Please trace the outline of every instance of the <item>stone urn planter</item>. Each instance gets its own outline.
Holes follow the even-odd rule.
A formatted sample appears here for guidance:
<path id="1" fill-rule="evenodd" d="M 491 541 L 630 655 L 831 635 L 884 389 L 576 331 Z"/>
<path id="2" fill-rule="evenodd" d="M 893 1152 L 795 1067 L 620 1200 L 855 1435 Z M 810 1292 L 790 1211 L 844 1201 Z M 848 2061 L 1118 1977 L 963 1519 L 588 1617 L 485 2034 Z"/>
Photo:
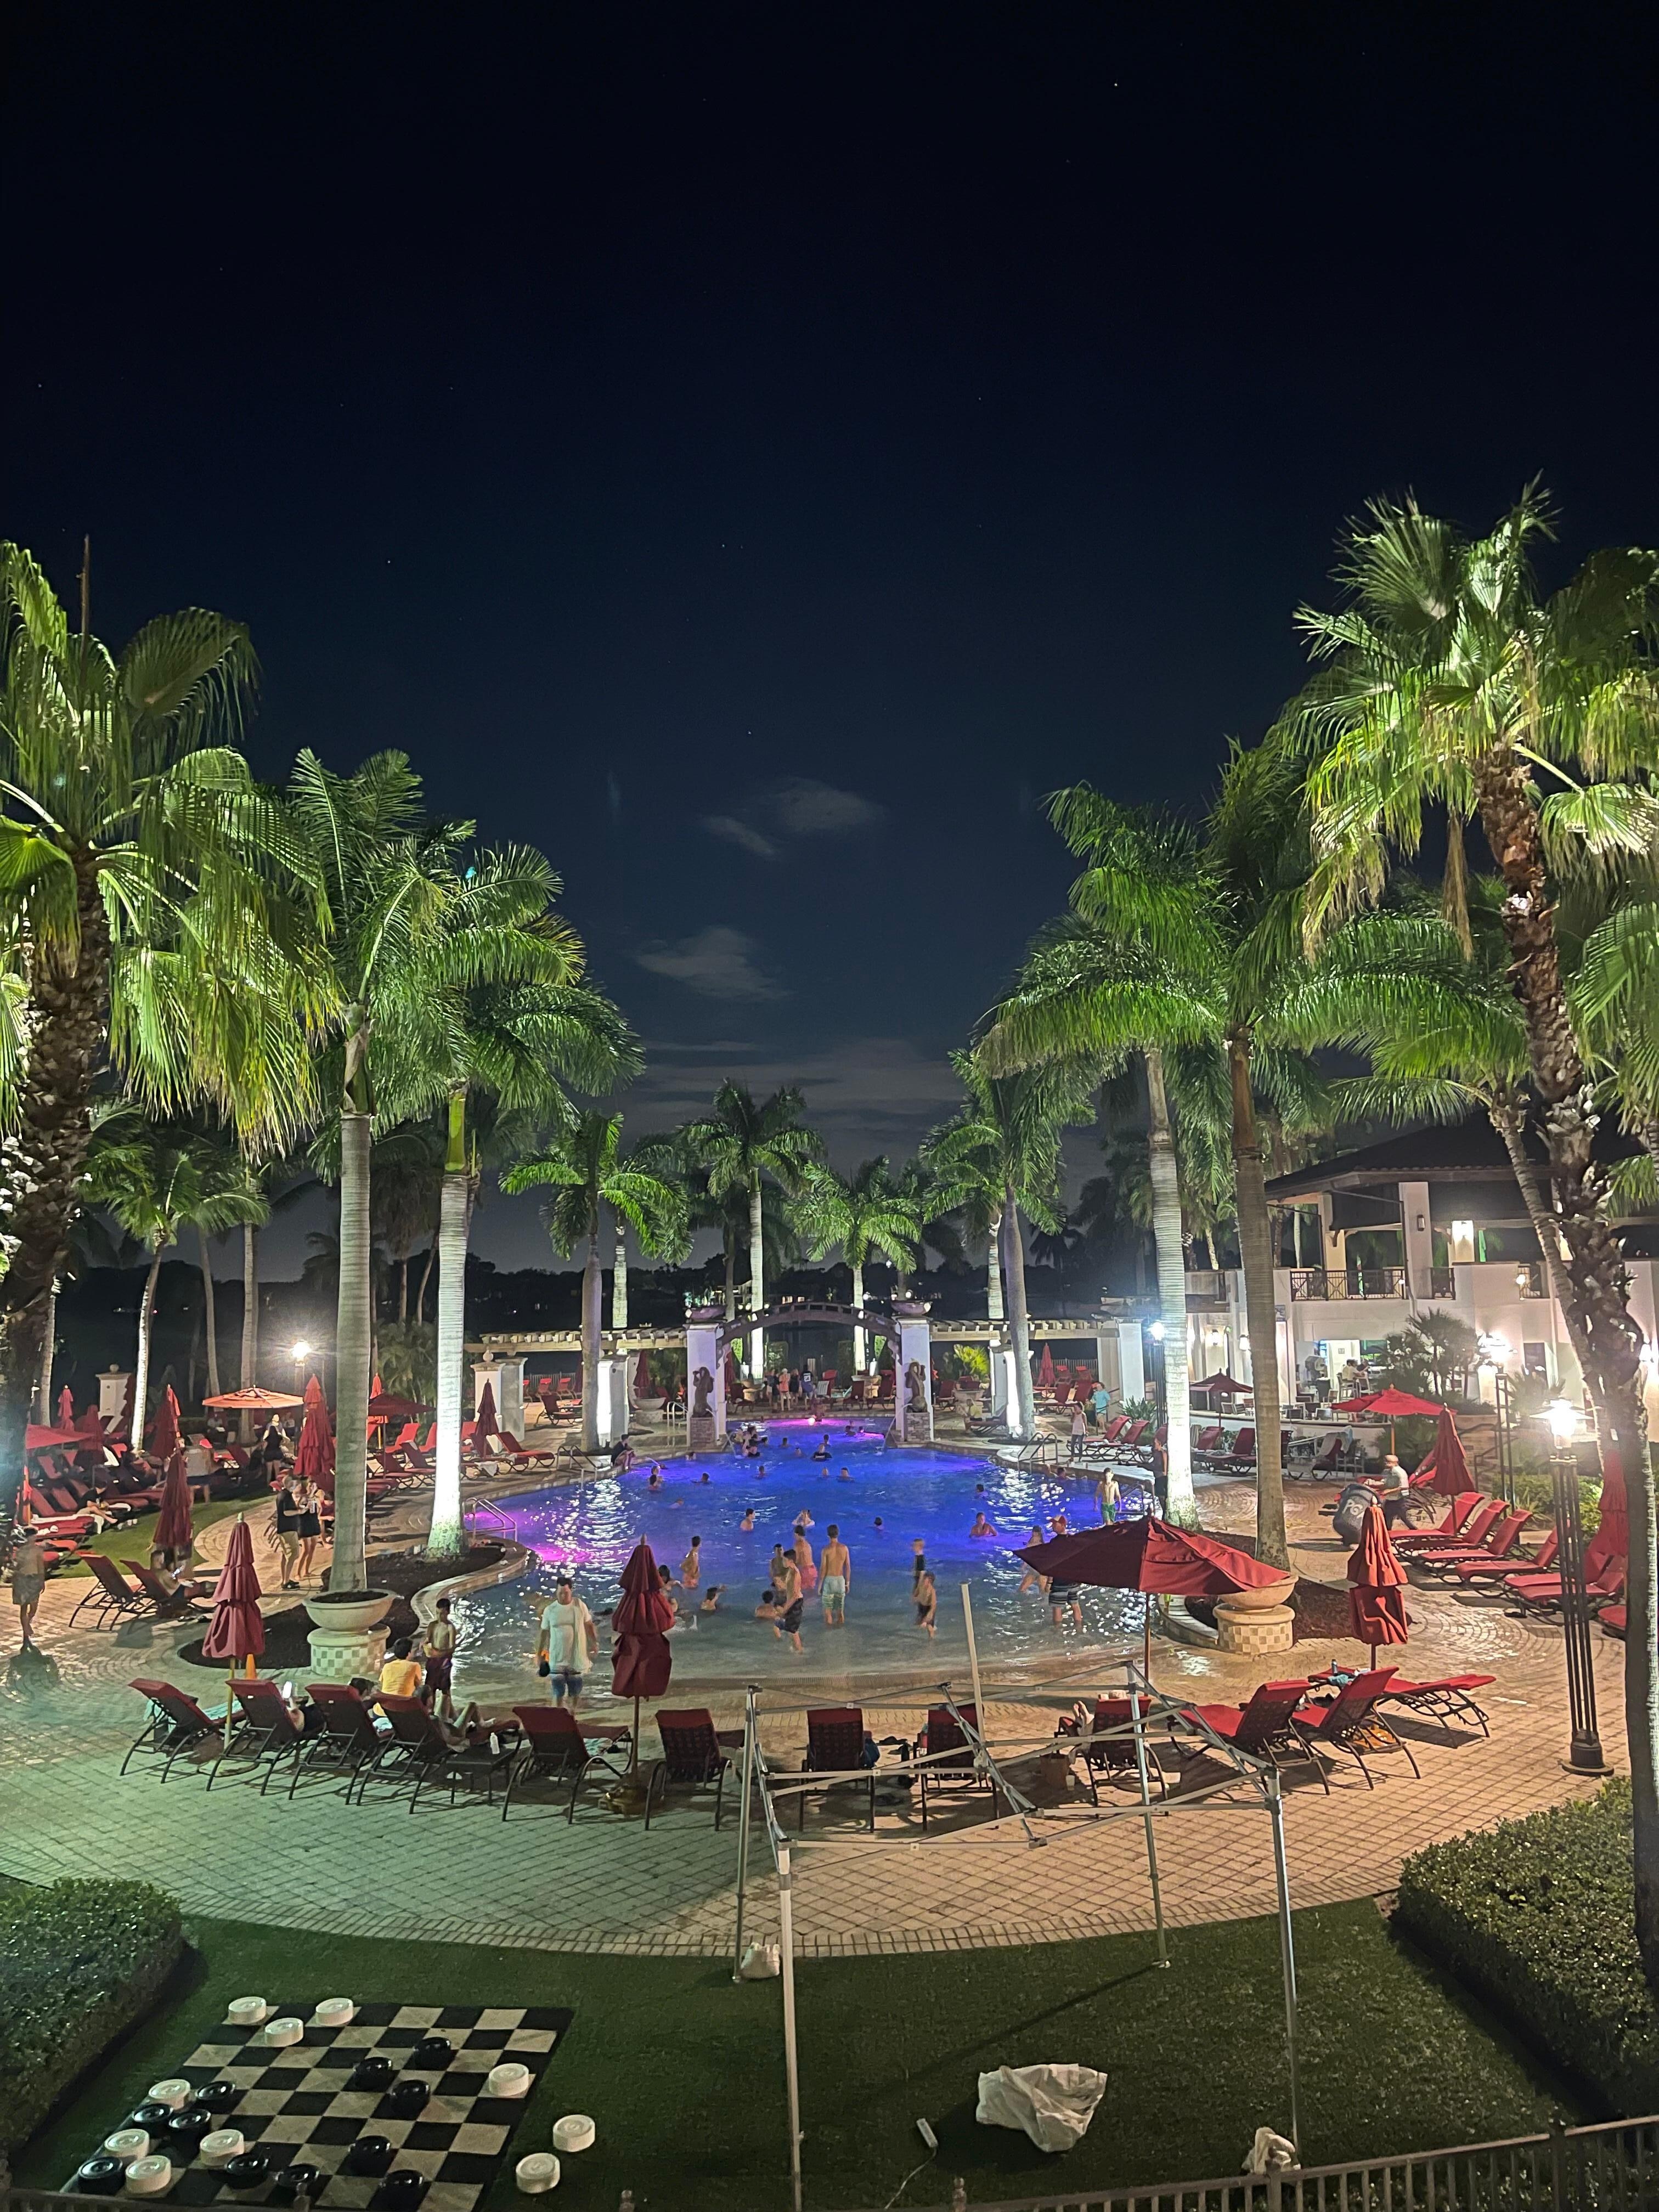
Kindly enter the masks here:
<path id="1" fill-rule="evenodd" d="M 313 1624 L 308 1638 L 313 1676 L 320 1681 L 339 1682 L 378 1677 L 386 1649 L 386 1631 L 380 1626 L 394 1603 L 393 1593 L 361 1589 L 324 1593 L 307 1599 L 305 1607 Z"/>
<path id="2" fill-rule="evenodd" d="M 1295 1587 L 1295 1577 L 1288 1575 L 1269 1584 L 1232 1591 L 1214 1604 L 1218 1648 L 1235 1653 L 1259 1656 L 1291 1650 L 1294 1638 L 1294 1615 L 1288 1601 Z"/>

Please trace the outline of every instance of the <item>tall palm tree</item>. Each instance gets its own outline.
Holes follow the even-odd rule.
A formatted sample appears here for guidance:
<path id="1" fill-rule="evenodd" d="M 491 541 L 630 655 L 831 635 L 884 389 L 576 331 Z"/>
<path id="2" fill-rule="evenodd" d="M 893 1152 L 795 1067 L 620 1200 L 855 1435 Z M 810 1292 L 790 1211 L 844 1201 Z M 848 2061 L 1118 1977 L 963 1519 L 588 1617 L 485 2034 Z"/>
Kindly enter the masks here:
<path id="1" fill-rule="evenodd" d="M 0 548 L 0 871 L 8 897 L 0 946 L 6 981 L 0 996 L 0 1233 L 9 1261 L 0 1285 L 0 1545 L 7 1540 L 21 1486 L 25 1425 L 39 1371 L 48 1301 L 64 1261 L 76 1184 L 90 1138 L 93 1077 L 107 1057 L 135 1097 L 159 1112 L 210 1101 L 248 1142 L 301 1126 L 313 1093 L 308 1039 L 326 1010 L 326 978 L 289 894 L 303 888 L 304 857 L 279 805 L 260 792 L 233 744 L 256 672 L 246 629 L 220 615 L 192 609 L 151 622 L 116 656 L 89 629 L 89 567 L 83 568 L 78 633 L 29 554 L 9 544 Z"/>
<path id="2" fill-rule="evenodd" d="M 898 1267 L 914 1260 L 921 1225 L 916 1201 L 893 1176 L 885 1157 L 865 1160 L 851 1176 L 844 1179 L 825 1166 L 809 1170 L 795 1206 L 796 1217 L 816 1259 L 838 1245 L 852 1274 L 852 1303 L 856 1316 L 863 1312 L 865 1265 L 879 1252 Z M 865 1333 L 860 1321 L 854 1319 L 853 1364 L 861 1373 L 865 1365 Z"/>
<path id="3" fill-rule="evenodd" d="M 784 1086 L 757 1103 L 746 1086 L 727 1080 L 717 1090 L 710 1114 L 684 1125 L 678 1134 L 683 1153 L 702 1168 L 710 1195 L 717 1200 L 729 1192 L 743 1191 L 748 1201 L 750 1311 L 757 1315 L 763 1310 L 765 1279 L 762 1190 L 770 1182 L 789 1198 L 799 1192 L 808 1170 L 822 1158 L 822 1140 L 803 1122 L 804 1102 L 799 1090 Z M 763 1329 L 757 1326 L 750 1334 L 750 1369 L 758 1376 L 764 1370 Z"/>
<path id="4" fill-rule="evenodd" d="M 940 1204 L 983 1205 L 989 1192 L 996 1194 L 999 1218 L 992 1260 L 993 1273 L 1000 1262 L 1007 1291 L 1008 1318 L 1013 1341 L 1015 1400 L 1009 1420 L 1010 1433 L 1023 1442 L 1035 1434 L 1035 1411 L 1021 1212 L 1040 1227 L 1053 1228 L 1059 1220 L 1061 1135 L 1066 1127 L 1086 1123 L 1094 1118 L 1094 1096 L 1103 1071 L 1100 1060 L 1079 1054 L 1008 1075 L 994 1075 L 979 1051 L 952 1053 L 952 1064 L 969 1096 L 957 1116 L 931 1135 L 925 1149 L 938 1181 Z"/>
<path id="5" fill-rule="evenodd" d="M 269 1218 L 270 1206 L 257 1174 L 249 1167 L 243 1152 L 225 1132 L 210 1128 L 202 1134 L 203 1191 L 210 1201 L 209 1215 L 204 1219 L 193 1209 L 182 1217 L 195 1230 L 202 1283 L 208 1396 L 218 1396 L 222 1389 L 218 1355 L 216 1294 L 210 1242 L 226 1224 L 220 1220 L 220 1199 L 229 1190 L 239 1188 L 246 1202 L 240 1218 L 246 1237 Z"/>
<path id="6" fill-rule="evenodd" d="M 264 1212 L 264 1199 L 252 1185 L 235 1148 L 215 1143 L 192 1127 L 149 1122 L 138 1109 L 125 1107 L 101 1119 L 86 1158 L 80 1187 L 86 1201 L 106 1210 L 152 1255 L 140 1306 L 134 1386 L 133 1445 L 141 1444 L 147 1407 L 151 1336 L 155 1296 L 161 1261 L 185 1224 L 195 1226 L 198 1236 L 210 1237 Z"/>
<path id="7" fill-rule="evenodd" d="M 592 1109 L 556 1131 L 553 1142 L 538 1156 L 526 1159 L 505 1174 L 501 1187 L 510 1194 L 540 1187 L 551 1190 L 544 1215 L 555 1250 L 565 1257 L 586 1245 L 581 1304 L 583 1449 L 590 1453 L 599 1449 L 598 1372 L 601 1345 L 603 1279 L 601 1236 L 605 1208 L 625 1218 L 646 1252 L 665 1257 L 681 1257 L 689 1244 L 684 1194 L 675 1180 L 624 1158 L 621 1146 L 622 1115 Z"/>
<path id="8" fill-rule="evenodd" d="M 1595 553 L 1560 592 L 1540 595 L 1529 556 L 1548 526 L 1541 501 L 1530 491 L 1480 540 L 1407 502 L 1378 501 L 1349 538 L 1341 573 L 1346 603 L 1335 613 L 1304 608 L 1297 619 L 1320 669 L 1283 718 L 1285 732 L 1312 756 L 1308 781 L 1316 861 L 1306 924 L 1310 944 L 1342 915 L 1374 902 L 1386 883 L 1390 853 L 1414 853 L 1430 817 L 1449 819 L 1449 904 L 1457 915 L 1464 824 L 1478 821 L 1505 892 L 1499 915 L 1549 1166 L 1553 1218 L 1561 1236 L 1566 1321 L 1597 1413 L 1602 1450 L 1616 1455 L 1628 1490 L 1631 1520 L 1625 1696 L 1635 1821 L 1636 1930 L 1648 1980 L 1659 1988 L 1659 1605 L 1656 1594 L 1654 1486 L 1644 1404 L 1640 1330 L 1631 1314 L 1622 1259 L 1593 1158 L 1594 1093 L 1569 1005 L 1558 930 L 1552 842 L 1651 840 L 1654 802 L 1649 781 L 1659 757 L 1659 678 L 1650 650 L 1659 605 L 1659 558 L 1621 549 Z"/>

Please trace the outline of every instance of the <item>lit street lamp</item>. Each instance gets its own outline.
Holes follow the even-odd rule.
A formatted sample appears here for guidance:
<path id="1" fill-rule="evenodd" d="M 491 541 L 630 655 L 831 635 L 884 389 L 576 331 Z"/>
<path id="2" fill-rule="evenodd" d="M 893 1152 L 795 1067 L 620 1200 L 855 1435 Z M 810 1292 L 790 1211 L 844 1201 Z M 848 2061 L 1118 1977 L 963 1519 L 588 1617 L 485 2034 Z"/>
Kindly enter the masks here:
<path id="1" fill-rule="evenodd" d="M 1608 1771 L 1599 1736 L 1580 1513 L 1580 1477 L 1575 1446 L 1581 1427 L 1577 1409 L 1564 1398 L 1551 1401 L 1546 1413 L 1553 1436 L 1552 1471 L 1557 1542 L 1556 1566 L 1559 1576 L 1571 1727 L 1569 1771 L 1597 1774 Z"/>

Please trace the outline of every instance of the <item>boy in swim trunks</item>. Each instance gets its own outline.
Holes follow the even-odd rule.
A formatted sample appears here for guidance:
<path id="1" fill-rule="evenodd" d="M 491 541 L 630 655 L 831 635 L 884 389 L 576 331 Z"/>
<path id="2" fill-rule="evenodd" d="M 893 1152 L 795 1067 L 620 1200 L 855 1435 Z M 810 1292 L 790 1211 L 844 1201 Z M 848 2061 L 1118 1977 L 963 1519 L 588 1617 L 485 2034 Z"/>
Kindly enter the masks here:
<path id="1" fill-rule="evenodd" d="M 839 1537 L 837 1524 L 829 1524 L 827 1540 L 822 1556 L 821 1594 L 826 1628 L 845 1625 L 845 1600 L 850 1579 L 850 1552 Z"/>

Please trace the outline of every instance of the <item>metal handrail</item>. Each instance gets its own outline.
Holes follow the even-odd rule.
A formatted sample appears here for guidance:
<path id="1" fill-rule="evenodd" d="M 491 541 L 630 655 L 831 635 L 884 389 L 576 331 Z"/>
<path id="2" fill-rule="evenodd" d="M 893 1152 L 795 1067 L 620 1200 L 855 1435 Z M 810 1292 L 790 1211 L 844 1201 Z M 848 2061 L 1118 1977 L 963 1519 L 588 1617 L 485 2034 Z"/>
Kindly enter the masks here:
<path id="1" fill-rule="evenodd" d="M 513 1517 L 486 1499 L 471 1498 L 464 1499 L 463 1519 L 470 1519 L 475 1528 L 479 1516 L 487 1516 L 492 1522 L 498 1524 L 511 1542 L 518 1543 L 516 1522 Z"/>

